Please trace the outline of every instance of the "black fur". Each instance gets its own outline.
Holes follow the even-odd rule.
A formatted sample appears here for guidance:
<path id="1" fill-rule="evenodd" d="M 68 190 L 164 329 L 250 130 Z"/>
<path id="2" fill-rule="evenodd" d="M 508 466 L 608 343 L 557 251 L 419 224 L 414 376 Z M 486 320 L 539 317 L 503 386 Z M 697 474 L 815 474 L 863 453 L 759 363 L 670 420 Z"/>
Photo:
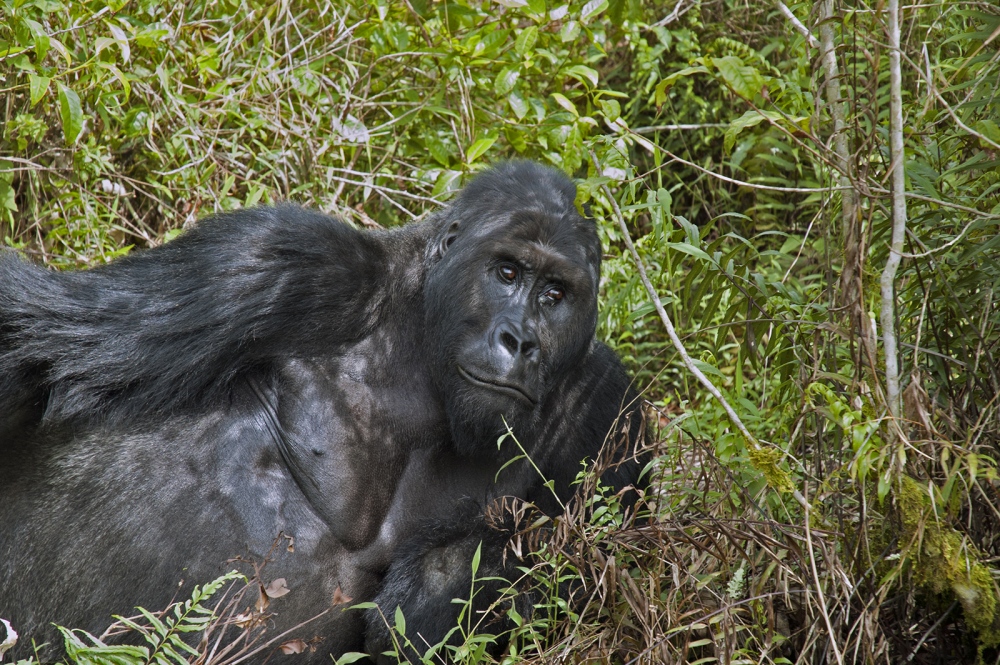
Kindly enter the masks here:
<path id="1" fill-rule="evenodd" d="M 471 583 L 468 559 L 482 540 L 484 567 L 503 575 L 504 532 L 485 528 L 483 509 L 499 496 L 516 496 L 554 513 L 560 504 L 524 460 L 497 471 L 518 450 L 511 440 L 498 450 L 497 441 L 507 423 L 564 502 L 583 460 L 596 460 L 623 408 L 629 421 L 610 438 L 621 462 L 603 477 L 615 489 L 636 483 L 642 412 L 614 353 L 594 340 L 600 249 L 594 224 L 575 212 L 573 186 L 563 175 L 532 163 L 507 163 L 476 178 L 448 208 L 419 224 L 388 232 L 361 232 L 327 216 L 285 204 L 210 217 L 170 244 L 83 272 L 53 273 L 0 252 L 0 546 L 0 617 L 11 619 L 24 640 L 53 638 L 50 621 L 99 632 L 111 614 L 166 605 L 181 579 L 201 583 L 224 571 L 231 556 L 264 557 L 278 532 L 295 537 L 295 553 L 282 551 L 265 574 L 286 578 L 293 593 L 272 602 L 274 634 L 330 608 L 336 589 L 358 601 L 377 599 L 388 617 L 398 604 L 424 640 L 442 640 L 459 611 L 449 595 Z M 299 632 L 324 638 L 319 651 L 296 658 L 327 662 L 330 653 L 389 645 L 389 631 L 377 615 L 336 609 Z M 496 595 L 496 586 L 483 591 L 482 602 Z"/>

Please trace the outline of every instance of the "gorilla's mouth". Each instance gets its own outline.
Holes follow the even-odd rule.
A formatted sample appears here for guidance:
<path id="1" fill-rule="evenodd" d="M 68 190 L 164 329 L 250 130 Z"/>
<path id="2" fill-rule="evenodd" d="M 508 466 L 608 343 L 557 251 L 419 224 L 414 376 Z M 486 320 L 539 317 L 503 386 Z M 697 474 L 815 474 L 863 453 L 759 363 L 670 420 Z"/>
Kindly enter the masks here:
<path id="1" fill-rule="evenodd" d="M 461 376 L 471 383 L 491 390 L 505 394 L 533 406 L 537 400 L 529 394 L 521 387 L 514 384 L 483 379 L 472 374 L 466 370 L 460 365 L 458 365 L 458 371 Z"/>

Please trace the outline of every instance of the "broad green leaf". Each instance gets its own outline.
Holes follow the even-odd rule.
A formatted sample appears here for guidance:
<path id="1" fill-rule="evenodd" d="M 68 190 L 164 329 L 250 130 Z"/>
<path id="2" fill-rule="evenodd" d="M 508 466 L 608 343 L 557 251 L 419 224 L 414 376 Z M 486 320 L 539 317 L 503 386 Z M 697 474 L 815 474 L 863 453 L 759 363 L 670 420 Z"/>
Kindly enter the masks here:
<path id="1" fill-rule="evenodd" d="M 471 164 L 473 162 L 490 148 L 496 140 L 497 136 L 488 136 L 477 140 L 470 146 L 466 153 L 467 159 L 467 163 Z"/>
<path id="2" fill-rule="evenodd" d="M 546 9 L 545 0 L 528 0 L 527 7 L 528 11 L 532 14 L 537 15 L 541 15 L 545 13 Z"/>
<path id="3" fill-rule="evenodd" d="M 507 98 L 509 104 L 519 121 L 522 120 L 527 114 L 530 109 L 528 102 L 524 98 L 522 94 L 516 90 L 512 90 Z"/>
<path id="4" fill-rule="evenodd" d="M 40 76 L 33 74 L 29 74 L 29 81 L 30 103 L 33 108 L 39 102 L 47 91 L 51 78 Z"/>
<path id="5" fill-rule="evenodd" d="M 538 28 L 533 25 L 521 30 L 516 39 L 514 47 L 518 55 L 523 56 L 534 48 L 538 38 Z"/>
<path id="6" fill-rule="evenodd" d="M 607 9 L 609 5 L 608 0 L 591 0 L 582 7 L 580 20 L 585 23 Z"/>
<path id="7" fill-rule="evenodd" d="M 739 133 L 748 128 L 756 126 L 766 119 L 776 122 L 783 118 L 780 113 L 769 111 L 760 111 L 752 110 L 745 112 L 742 116 L 731 122 L 725 133 L 724 140 L 724 149 L 727 153 L 731 152 Z"/>
<path id="8" fill-rule="evenodd" d="M 566 73 L 583 82 L 589 82 L 592 87 L 596 87 L 598 83 L 599 77 L 598 72 L 591 68 L 581 65 L 576 65 L 567 69 Z"/>
<path id="9" fill-rule="evenodd" d="M 666 92 L 668 88 L 675 84 L 677 80 L 698 73 L 709 73 L 709 70 L 704 66 L 695 66 L 686 68 L 669 75 L 661 80 L 657 85 L 654 92 L 655 96 L 655 101 L 658 106 L 663 104 L 666 100 Z"/>
<path id="10" fill-rule="evenodd" d="M 37 63 L 41 63 L 50 48 L 51 44 L 50 38 L 41 24 L 31 19 L 23 19 L 28 28 L 33 40 Z"/>
<path id="11" fill-rule="evenodd" d="M 335 665 L 349 665 L 358 661 L 369 658 L 369 654 L 358 652 L 347 652 L 342 655 L 335 661 Z"/>
<path id="12" fill-rule="evenodd" d="M 616 100 L 610 99 L 602 99 L 598 101 L 599 107 L 609 122 L 613 122 L 620 117 L 620 104 Z"/>
<path id="13" fill-rule="evenodd" d="M 764 88 L 764 80 L 760 73 L 752 66 L 745 65 L 741 59 L 735 56 L 727 56 L 720 58 L 713 58 L 711 62 L 731 89 L 743 98 L 752 99 Z"/>
<path id="14" fill-rule="evenodd" d="M 450 166 L 453 151 L 447 146 L 437 136 L 429 135 L 424 142 L 424 146 L 428 151 L 432 158 L 442 166 L 446 167 Z"/>
<path id="15" fill-rule="evenodd" d="M 552 93 L 553 98 L 561 107 L 578 117 L 579 114 L 573 102 L 560 93 Z"/>
<path id="16" fill-rule="evenodd" d="M 73 145 L 79 136 L 83 125 L 83 116 L 80 98 L 76 92 L 62 83 L 58 83 L 58 96 L 62 126 L 65 141 L 67 145 Z"/>
<path id="17" fill-rule="evenodd" d="M 516 66 L 510 66 L 502 69 L 495 78 L 494 84 L 494 88 L 497 94 L 502 96 L 507 94 L 512 90 L 520 75 L 520 69 Z"/>
<path id="18" fill-rule="evenodd" d="M 574 20 L 570 20 L 563 24 L 559 32 L 560 40 L 564 43 L 570 42 L 576 39 L 580 32 L 580 23 Z"/>

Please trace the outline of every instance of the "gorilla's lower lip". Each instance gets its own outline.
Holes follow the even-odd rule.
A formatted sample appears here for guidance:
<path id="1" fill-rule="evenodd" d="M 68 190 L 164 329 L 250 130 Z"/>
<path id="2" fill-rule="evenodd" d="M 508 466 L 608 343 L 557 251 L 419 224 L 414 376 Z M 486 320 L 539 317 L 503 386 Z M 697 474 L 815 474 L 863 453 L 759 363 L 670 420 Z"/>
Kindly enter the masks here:
<path id="1" fill-rule="evenodd" d="M 536 400 L 521 388 L 515 385 L 488 380 L 477 377 L 469 372 L 459 365 L 458 370 L 461 376 L 471 383 L 499 392 L 503 393 L 534 405 Z"/>

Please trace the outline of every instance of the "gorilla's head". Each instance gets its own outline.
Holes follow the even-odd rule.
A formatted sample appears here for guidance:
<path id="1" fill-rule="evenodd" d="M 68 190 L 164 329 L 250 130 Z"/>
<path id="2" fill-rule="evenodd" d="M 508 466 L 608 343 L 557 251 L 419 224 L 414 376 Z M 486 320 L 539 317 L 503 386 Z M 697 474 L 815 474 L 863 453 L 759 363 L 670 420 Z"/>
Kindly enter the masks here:
<path id="1" fill-rule="evenodd" d="M 442 392 L 457 448 L 468 455 L 496 451 L 496 437 L 504 431 L 504 420 L 518 432 L 529 422 L 551 389 L 588 350 L 594 338 L 597 316 L 597 294 L 601 253 L 595 223 L 582 217 L 574 207 L 575 186 L 560 172 L 527 162 L 510 162 L 477 176 L 439 219 L 439 233 L 428 253 L 429 267 L 425 288 L 426 320 L 435 382 Z"/>

